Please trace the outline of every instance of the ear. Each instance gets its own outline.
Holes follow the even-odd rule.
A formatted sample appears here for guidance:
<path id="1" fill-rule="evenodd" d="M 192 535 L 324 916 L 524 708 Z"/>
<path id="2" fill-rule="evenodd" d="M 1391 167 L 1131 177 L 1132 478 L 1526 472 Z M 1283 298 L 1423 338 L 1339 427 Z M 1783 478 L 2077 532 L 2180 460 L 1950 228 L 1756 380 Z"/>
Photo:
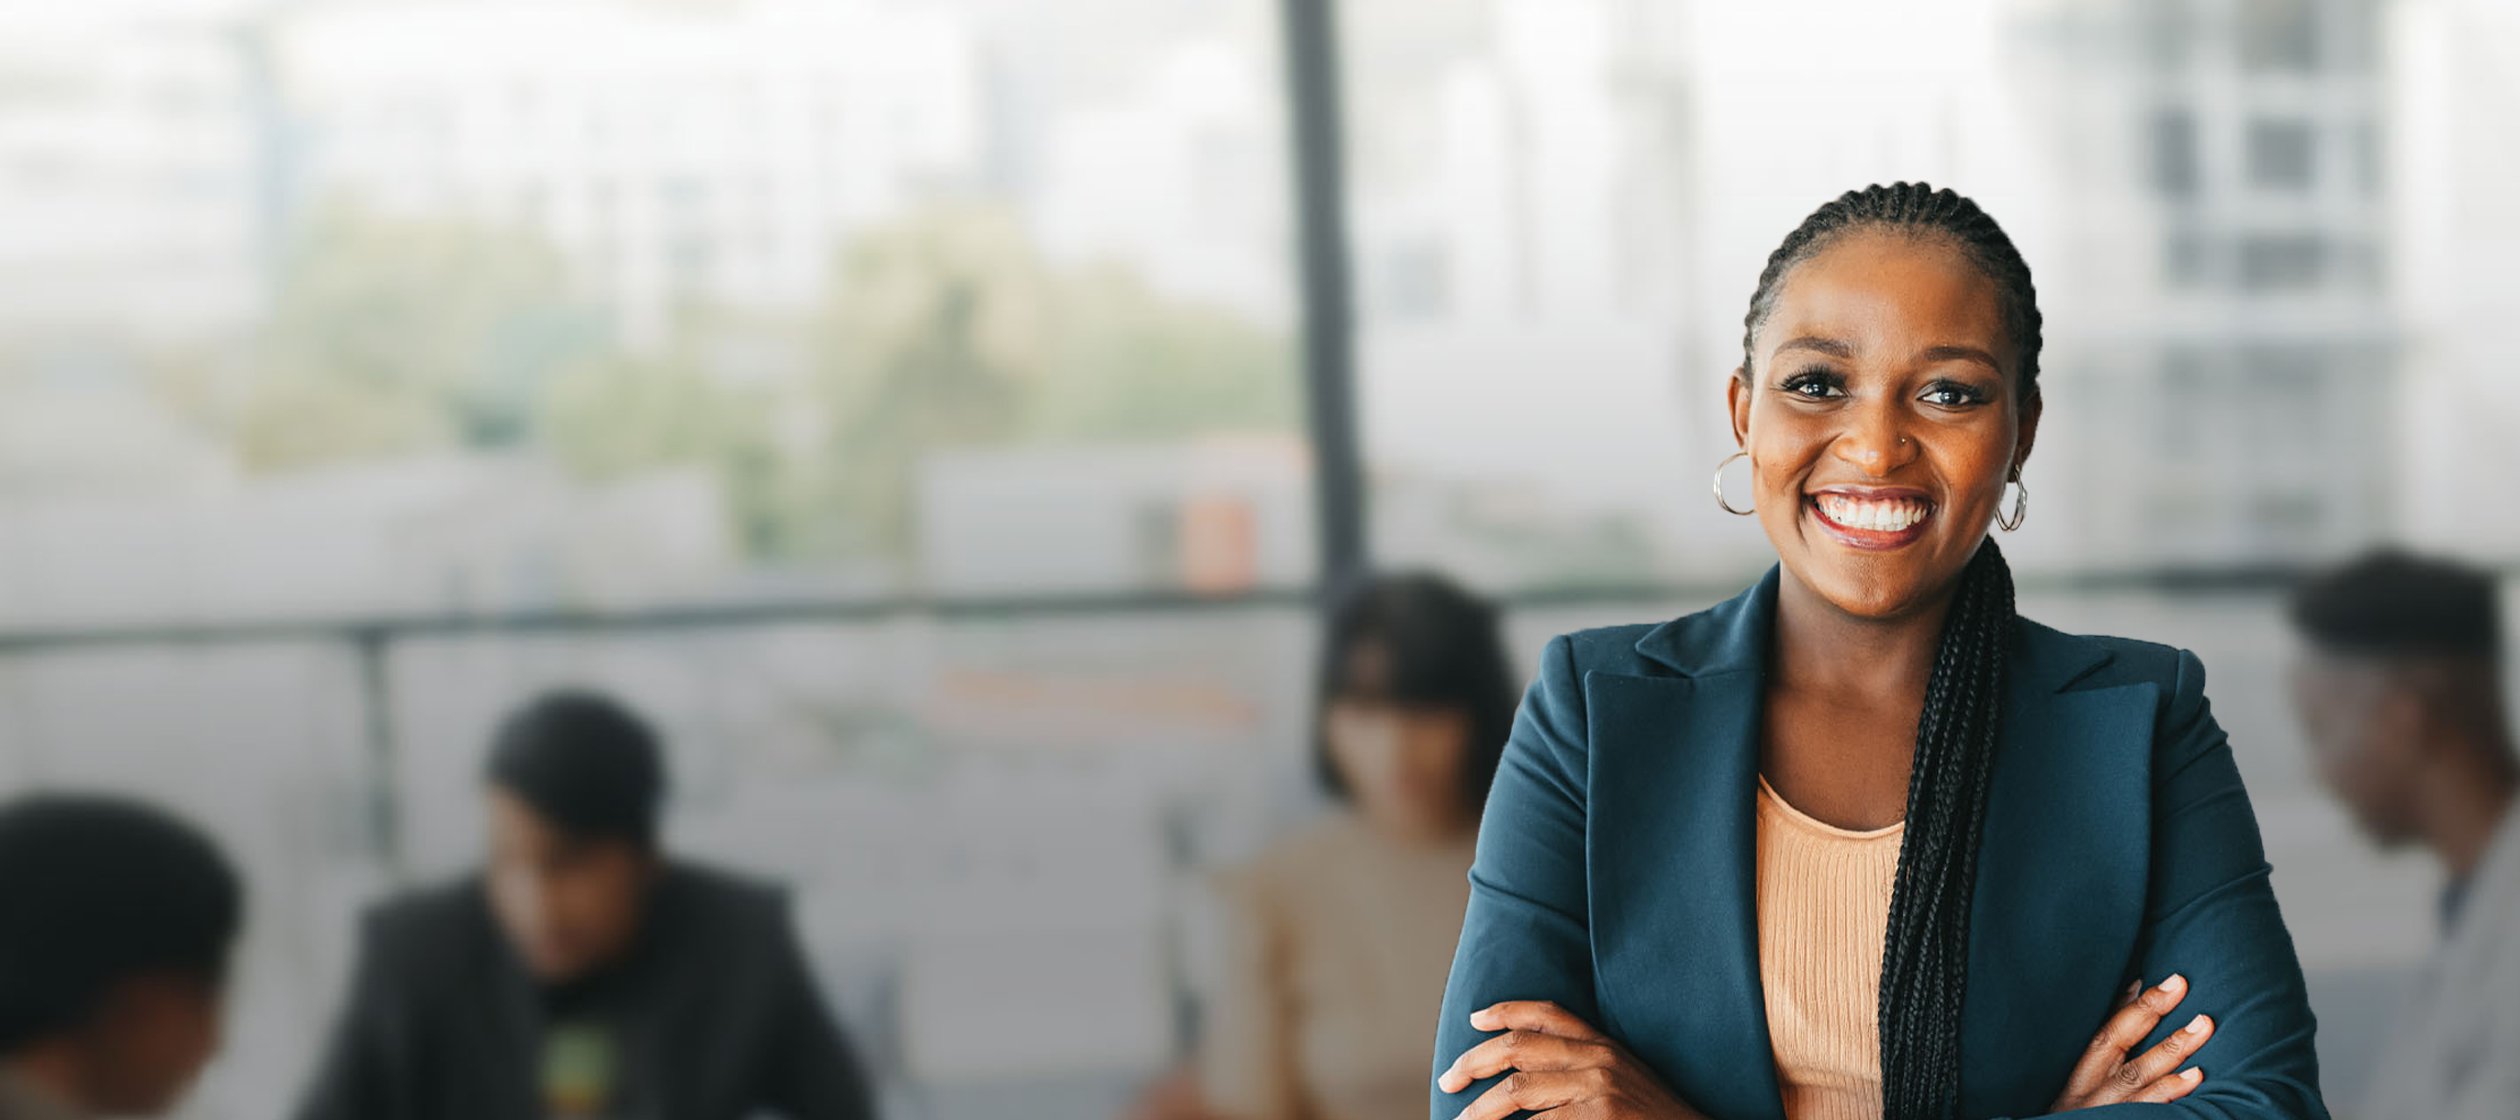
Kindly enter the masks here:
<path id="1" fill-rule="evenodd" d="M 2490 697 L 2498 692 L 2497 672 L 2482 666 L 2437 659 L 2427 659 L 2398 666 L 2392 674 L 2397 685 L 2391 690 L 2388 723 L 2398 741 L 2408 744 L 2408 763 L 2428 765 L 2450 764 L 2453 772 L 2465 772 L 2464 762 L 2473 760 L 2471 741 L 2462 732 L 2461 706 L 2480 696 Z"/>
<path id="2" fill-rule="evenodd" d="M 148 1037 L 166 1018 L 166 1010 L 170 1005 L 170 986 L 164 977 L 152 972 L 119 977 L 100 992 L 82 1029 L 82 1036 L 97 1041 L 101 1052 L 112 1052 L 112 1040 Z"/>
<path id="3" fill-rule="evenodd" d="M 1731 426 L 1737 449 L 1745 450 L 1752 402 L 1755 396 L 1745 367 L 1736 367 L 1727 381 L 1727 403 Z"/>
<path id="4" fill-rule="evenodd" d="M 2377 733 L 2372 738 L 2391 761 L 2391 769 L 2404 769 L 2426 762 L 2434 751 L 2435 737 L 2426 733 L 2427 712 L 2422 691 L 2404 676 L 2404 669 L 2389 673 L 2372 701 L 2371 726 Z"/>
<path id="5" fill-rule="evenodd" d="M 2035 393 L 2023 401 L 2020 407 L 2015 449 L 2012 460 L 2014 469 L 2018 470 L 2026 464 L 2033 448 L 2044 406 L 2044 393 Z"/>
<path id="6" fill-rule="evenodd" d="M 220 985 L 177 973 L 151 971 L 127 976 L 110 986 L 99 1003 L 98 1021 L 111 1020 L 126 1028 L 134 1023 L 162 1018 L 172 1009 L 190 1008 L 206 1001 L 216 1004 Z"/>

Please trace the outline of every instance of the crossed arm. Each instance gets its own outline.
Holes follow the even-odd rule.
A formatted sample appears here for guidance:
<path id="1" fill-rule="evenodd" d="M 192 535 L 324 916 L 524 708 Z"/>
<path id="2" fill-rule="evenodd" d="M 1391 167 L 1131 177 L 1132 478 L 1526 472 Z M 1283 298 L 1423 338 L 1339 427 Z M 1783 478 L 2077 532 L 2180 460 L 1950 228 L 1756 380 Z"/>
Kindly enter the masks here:
<path id="1" fill-rule="evenodd" d="M 2317 1089 L 2312 1022 L 2298 967 L 2269 886 L 2262 845 L 2226 739 L 2207 709 L 2201 664 L 2183 650 L 2155 733 L 2153 866 L 2138 964 L 2142 975 L 2180 978 L 2136 995 L 2098 1030 L 2050 1112 L 2097 1108 L 2092 1119 L 2162 1116 L 2256 1120 L 2325 1120 Z M 1700 1115 L 1597 1024 L 1584 869 L 1587 748 L 1580 683 L 1566 638 L 1553 640 L 1519 714 L 1495 783 L 1471 878 L 1472 896 L 1439 1024 L 1432 1120 L 1499 1120 L 1517 1113 L 1565 1112 L 1570 1120 L 1686 1120 Z M 2208 992 L 2220 1016 L 2169 1016 L 2191 990 Z M 2210 1077 L 2182 1064 L 2217 1035 Z"/>

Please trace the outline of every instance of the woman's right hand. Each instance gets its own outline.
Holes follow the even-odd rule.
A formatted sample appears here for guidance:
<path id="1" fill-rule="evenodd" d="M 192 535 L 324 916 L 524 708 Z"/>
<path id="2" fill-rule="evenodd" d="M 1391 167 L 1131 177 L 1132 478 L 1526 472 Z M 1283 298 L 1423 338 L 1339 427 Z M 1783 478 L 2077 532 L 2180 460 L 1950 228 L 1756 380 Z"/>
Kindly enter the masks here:
<path id="1" fill-rule="evenodd" d="M 2130 1057 L 2130 1052 L 2181 1002 L 2188 988 L 2184 977 L 2174 974 L 2149 990 L 2132 983 L 2116 1011 L 2095 1035 L 2051 1110 L 2061 1112 L 2126 1102 L 2165 1103 L 2183 1098 L 2202 1082 L 2202 1071 L 2194 1066 L 2181 1072 L 2178 1065 L 2210 1039 L 2215 1025 L 2207 1015 L 2196 1015 L 2186 1026 L 2143 1054 Z"/>

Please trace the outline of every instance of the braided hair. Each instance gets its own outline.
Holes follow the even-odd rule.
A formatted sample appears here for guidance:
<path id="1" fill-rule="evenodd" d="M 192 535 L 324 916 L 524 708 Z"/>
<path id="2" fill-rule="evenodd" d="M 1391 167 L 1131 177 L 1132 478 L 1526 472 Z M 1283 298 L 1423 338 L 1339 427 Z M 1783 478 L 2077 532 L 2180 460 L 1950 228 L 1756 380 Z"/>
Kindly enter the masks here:
<path id="1" fill-rule="evenodd" d="M 1960 1034 L 1971 898 L 1990 785 L 2007 657 L 2016 619 L 2013 580 L 1999 548 L 1988 538 L 1965 565 L 1943 625 L 1920 716 L 1880 978 L 1878 1021 L 1884 1120 L 1949 1120 L 1959 1109 L 1961 1075 Z M 2015 350 L 2018 402 L 2035 398 L 2042 323 L 2028 266 L 2002 229 L 1977 204 L 1951 190 L 1906 182 L 1848 192 L 1814 211 L 1769 257 L 1745 320 L 1743 373 L 1751 369 L 1753 338 L 1774 307 L 1782 281 L 1792 269 L 1851 231 L 1886 231 L 1941 241 L 1959 250 L 1995 284 L 2005 330 Z"/>
<path id="2" fill-rule="evenodd" d="M 1773 310 L 1785 277 L 1796 267 L 1852 231 L 1888 231 L 1941 240 L 1960 250 L 1996 285 L 2004 327 L 2016 350 L 2018 388 L 2023 401 L 2036 396 L 2043 323 L 2028 265 L 2000 226 L 1971 199 L 1948 189 L 1936 189 L 1922 183 L 1898 183 L 1849 191 L 1812 212 L 1769 256 L 1745 317 L 1743 371 L 1752 370 L 1754 337 Z"/>

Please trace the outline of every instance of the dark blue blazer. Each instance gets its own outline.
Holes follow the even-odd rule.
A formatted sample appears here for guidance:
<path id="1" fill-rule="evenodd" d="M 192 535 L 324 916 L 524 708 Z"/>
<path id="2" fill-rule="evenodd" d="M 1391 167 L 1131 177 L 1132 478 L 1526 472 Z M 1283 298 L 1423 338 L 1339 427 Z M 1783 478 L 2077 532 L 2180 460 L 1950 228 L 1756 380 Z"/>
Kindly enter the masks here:
<path id="1" fill-rule="evenodd" d="M 2207 1078 L 2184 1102 L 2099 1109 L 2089 1116 L 2323 1118 L 2304 980 L 2272 892 L 2258 829 L 2226 739 L 2207 709 L 2201 664 L 2187 651 L 2128 639 L 2072 636 L 2023 620 L 2016 631 L 1971 911 L 1962 1035 L 1962 1118 L 2043 1114 L 2129 979 L 2186 975 L 2191 992 L 2146 1046 L 2205 1011 L 2218 1031 L 2194 1059 Z M 1778 578 L 1774 568 L 1756 587 L 1716 607 L 1660 625 L 1601 628 L 1553 638 L 1515 722 L 1478 836 L 1471 895 L 1438 1026 L 1435 1072 L 1487 1036 L 1468 1025 L 1471 1012 L 1501 1000 L 1551 1000 L 1616 1037 L 1690 1104 L 1716 1120 L 1783 1119 L 1757 961 L 1754 804 L 1760 713 Z M 1485 1080 L 1456 1095 L 1431 1089 L 1433 1120 L 1448 1120 L 1494 1082 Z"/>

